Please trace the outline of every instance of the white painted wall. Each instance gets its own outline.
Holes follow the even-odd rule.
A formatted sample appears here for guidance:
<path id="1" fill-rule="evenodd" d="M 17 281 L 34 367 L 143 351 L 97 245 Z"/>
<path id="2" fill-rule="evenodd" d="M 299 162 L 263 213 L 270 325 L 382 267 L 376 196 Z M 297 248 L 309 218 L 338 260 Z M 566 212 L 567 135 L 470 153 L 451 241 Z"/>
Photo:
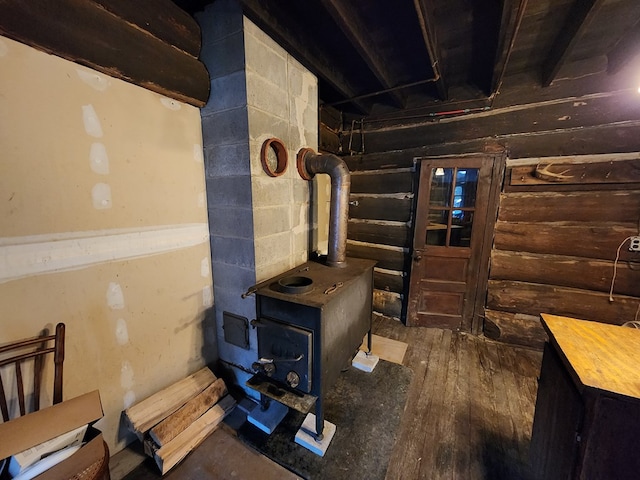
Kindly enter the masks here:
<path id="1" fill-rule="evenodd" d="M 58 321 L 67 325 L 64 394 L 65 399 L 99 388 L 105 415 L 98 425 L 114 454 L 130 439 L 120 427 L 121 410 L 196 370 L 216 357 L 215 325 L 204 320 L 206 312 L 213 304 L 200 114 L 198 109 L 39 51 L 0 36 L 0 344 L 36 335 L 45 327 L 51 330 Z"/>

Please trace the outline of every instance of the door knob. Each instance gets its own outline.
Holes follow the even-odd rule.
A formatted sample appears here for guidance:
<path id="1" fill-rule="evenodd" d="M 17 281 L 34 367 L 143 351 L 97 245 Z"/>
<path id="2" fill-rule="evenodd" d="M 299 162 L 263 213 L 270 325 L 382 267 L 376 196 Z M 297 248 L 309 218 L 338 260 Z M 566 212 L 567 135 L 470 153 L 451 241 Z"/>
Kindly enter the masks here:
<path id="1" fill-rule="evenodd" d="M 416 263 L 421 261 L 422 257 L 421 255 L 416 255 L 413 257 L 413 261 L 416 262 Z"/>

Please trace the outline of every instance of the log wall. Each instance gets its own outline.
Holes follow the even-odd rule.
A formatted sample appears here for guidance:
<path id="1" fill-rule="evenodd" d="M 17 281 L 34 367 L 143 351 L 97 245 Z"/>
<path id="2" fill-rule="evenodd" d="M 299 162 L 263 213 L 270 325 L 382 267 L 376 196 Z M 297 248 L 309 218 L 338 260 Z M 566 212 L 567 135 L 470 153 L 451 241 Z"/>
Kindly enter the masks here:
<path id="1" fill-rule="evenodd" d="M 580 177 L 568 180 L 576 183 L 564 184 L 553 181 L 524 185 L 510 173 L 524 163 L 548 165 L 549 160 L 537 158 L 518 162 L 507 171 L 494 238 L 485 315 L 485 335 L 501 340 L 503 331 L 509 331 L 509 341 L 538 347 L 542 346 L 545 336 L 538 319 L 539 313 L 552 313 L 614 324 L 620 324 L 634 319 L 640 300 L 640 254 L 629 251 L 629 236 L 638 235 L 640 211 L 640 183 L 580 183 Z M 586 179 L 590 178 L 589 172 L 600 170 L 604 165 L 613 173 L 640 170 L 640 160 L 613 154 L 594 158 L 566 157 L 555 158 L 551 163 L 558 166 L 567 161 L 564 171 L 582 170 Z M 613 296 L 608 295 L 613 287 Z"/>
<path id="2" fill-rule="evenodd" d="M 400 319 L 403 315 L 406 293 L 408 286 L 408 258 L 412 240 L 411 232 L 412 220 L 413 184 L 415 170 L 412 157 L 406 162 L 407 166 L 400 168 L 359 168 L 350 156 L 345 158 L 352 174 L 351 178 L 352 186 L 350 200 L 347 253 L 350 256 L 375 259 L 378 263 L 374 272 L 374 312 Z"/>
<path id="3" fill-rule="evenodd" d="M 406 292 L 408 288 L 408 258 L 412 240 L 412 216 L 415 166 L 412 153 L 403 151 L 366 155 L 347 155 L 355 137 L 348 131 L 341 131 L 341 117 L 335 109 L 325 107 L 320 110 L 320 150 L 327 152 L 342 155 L 351 173 L 351 190 L 349 212 L 347 256 L 373 259 L 378 262 L 374 270 L 374 284 L 373 307 L 376 313 L 399 319 L 404 317 L 406 305 Z M 356 136 L 361 139 L 360 132 Z"/>
<path id="4" fill-rule="evenodd" d="M 343 135 L 340 152 L 361 149 L 360 139 L 364 139 L 365 152 L 345 157 L 357 186 L 352 194 L 348 237 L 350 254 L 379 260 L 375 310 L 404 319 L 413 222 L 414 157 L 506 151 L 508 158 L 494 237 L 485 309 L 484 334 L 497 340 L 540 348 L 546 337 L 539 321 L 539 314 L 546 312 L 617 324 L 634 319 L 640 302 L 640 254 L 628 252 L 628 243 L 621 247 L 612 302 L 609 297 L 616 251 L 626 237 L 639 234 L 640 208 L 640 112 L 630 107 L 629 90 L 539 101 L 523 95 L 518 105 L 498 106 L 487 112 L 447 119 L 365 120 L 363 136 L 357 131 L 351 135 L 349 149 Z M 558 182 L 536 178 L 536 165 L 550 163 L 564 168 L 552 171 L 572 178 Z"/>

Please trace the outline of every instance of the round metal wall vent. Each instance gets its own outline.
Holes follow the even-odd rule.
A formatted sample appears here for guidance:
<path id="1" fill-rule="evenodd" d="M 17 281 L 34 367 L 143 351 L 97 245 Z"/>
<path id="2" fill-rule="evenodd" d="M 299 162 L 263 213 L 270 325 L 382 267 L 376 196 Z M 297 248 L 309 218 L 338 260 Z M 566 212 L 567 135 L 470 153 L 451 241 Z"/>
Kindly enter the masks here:
<path id="1" fill-rule="evenodd" d="M 288 162 L 288 152 L 283 142 L 277 138 L 268 138 L 263 144 L 261 150 L 261 162 L 264 170 L 270 177 L 277 177 L 281 175 L 286 171 Z"/>

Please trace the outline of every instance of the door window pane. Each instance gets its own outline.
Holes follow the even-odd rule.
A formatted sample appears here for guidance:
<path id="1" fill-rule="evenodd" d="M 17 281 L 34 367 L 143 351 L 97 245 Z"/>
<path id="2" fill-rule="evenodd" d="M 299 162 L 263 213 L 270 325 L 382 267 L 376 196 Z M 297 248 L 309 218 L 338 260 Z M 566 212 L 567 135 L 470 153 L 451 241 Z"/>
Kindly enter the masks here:
<path id="1" fill-rule="evenodd" d="M 452 220 L 450 242 L 449 241 L 450 246 L 465 247 L 470 247 L 470 243 L 474 211 L 458 211 L 461 213 L 457 216 L 453 216 Z"/>
<path id="2" fill-rule="evenodd" d="M 453 183 L 453 169 L 449 168 L 446 169 L 442 168 L 432 168 L 430 198 L 429 202 L 430 206 L 444 207 L 449 206 L 451 197 L 451 190 Z"/>
<path id="3" fill-rule="evenodd" d="M 454 193 L 454 207 L 474 207 L 477 189 L 478 169 L 461 169 L 457 171 Z"/>
<path id="4" fill-rule="evenodd" d="M 475 202 L 478 184 L 478 169 L 470 168 L 446 168 L 438 167 L 431 170 L 431 179 L 428 223 L 426 235 L 426 244 L 430 245 L 460 247 L 470 247 L 471 234 L 475 207 Z"/>
<path id="5" fill-rule="evenodd" d="M 448 228 L 448 218 L 449 210 L 429 210 L 429 220 L 426 235 L 426 244 L 444 246 L 446 245 L 446 239 Z"/>

